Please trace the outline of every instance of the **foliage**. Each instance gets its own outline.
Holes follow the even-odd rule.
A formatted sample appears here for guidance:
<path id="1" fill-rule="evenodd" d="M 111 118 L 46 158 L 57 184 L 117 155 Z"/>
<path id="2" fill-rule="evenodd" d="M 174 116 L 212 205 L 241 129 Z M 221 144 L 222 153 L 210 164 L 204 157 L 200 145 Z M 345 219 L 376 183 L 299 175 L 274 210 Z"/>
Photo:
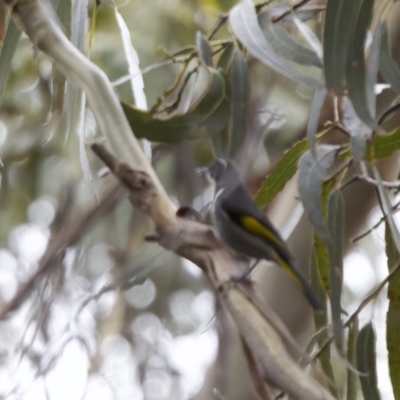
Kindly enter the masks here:
<path id="1" fill-rule="evenodd" d="M 239 1 L 211 27 L 206 7 L 200 9 L 210 33 L 205 35 L 197 31 L 202 27 L 184 21 L 191 15 L 185 7 L 177 21 L 169 15 L 166 25 L 178 25 L 168 40 L 173 52 L 164 51 L 161 59 L 140 71 L 138 57 L 152 59 L 149 41 L 161 42 L 163 36 L 151 39 L 151 32 L 134 49 L 135 23 L 129 30 L 123 19 L 132 20 L 142 11 L 124 14 L 116 5 L 81 2 L 51 2 L 72 42 L 106 72 L 111 80 L 127 75 L 115 84 L 125 114 L 136 137 L 142 139 L 144 149 L 151 147 L 158 172 L 169 193 L 181 203 L 193 203 L 203 188 L 193 173 L 195 164 L 202 165 L 214 157 L 236 158 L 244 165 L 255 165 L 267 151 L 274 164 L 262 177 L 255 200 L 259 207 L 266 208 L 297 173 L 301 202 L 312 224 L 314 237 L 310 259 L 313 286 L 328 312 L 315 316 L 316 327 L 325 329 L 331 323 L 333 327 L 319 336 L 317 354 L 326 375 L 333 381 L 333 386 L 326 385 L 336 398 L 341 398 L 340 382 L 334 371 L 337 362 L 346 370 L 347 398 L 378 398 L 375 320 L 359 328 L 358 317 L 365 306 L 371 305 L 385 284 L 389 282 L 389 306 L 387 327 L 390 373 L 396 399 L 399 395 L 398 323 L 400 289 L 397 275 L 400 234 L 394 214 L 399 205 L 393 203 L 392 189 L 398 189 L 398 182 L 384 182 L 378 162 L 393 155 L 400 147 L 400 127 L 387 125 L 400 108 L 397 100 L 378 107 L 378 75 L 382 76 L 393 99 L 400 91 L 400 69 L 391 54 L 391 31 L 385 18 L 377 12 L 372 0 L 312 2 L 266 2 L 255 6 L 250 0 Z M 170 336 L 182 337 L 205 325 L 213 312 L 200 313 L 198 303 L 213 311 L 211 296 L 194 273 L 180 273 L 176 267 L 182 261 L 172 255 L 161 260 L 143 239 L 149 223 L 128 205 L 110 198 L 88 208 L 87 203 L 92 204 L 98 183 L 90 183 L 99 166 L 84 145 L 98 134 L 84 93 L 65 79 L 43 54 L 34 54 L 13 20 L 9 18 L 0 58 L 1 119 L 5 132 L 1 154 L 3 165 L 0 215 L 2 254 L 23 265 L 24 253 L 18 246 L 21 229 L 40 229 L 44 247 L 29 263 L 43 267 L 41 256 L 56 236 L 62 243 L 63 254 L 51 259 L 59 269 L 30 286 L 34 299 L 27 314 L 39 340 L 19 335 L 20 355 L 34 361 L 40 347 L 51 342 L 49 322 L 61 304 L 75 298 L 61 351 L 74 336 L 74 326 L 96 373 L 106 358 L 94 343 L 97 328 L 88 328 L 80 317 L 86 312 L 99 327 L 111 315 L 123 315 L 106 335 L 118 335 L 119 343 L 130 349 L 130 361 L 139 364 L 141 389 L 159 364 L 171 381 L 182 383 L 174 374 L 173 358 L 165 348 L 157 355 L 158 340 L 172 343 Z M 343 284 L 346 228 L 344 189 L 361 180 L 375 186 L 383 216 L 389 274 L 349 317 L 343 313 Z M 284 118 L 292 119 L 293 110 L 310 107 L 293 129 L 288 122 L 276 128 L 278 117 L 273 102 L 280 97 Z M 145 292 L 152 300 L 139 306 L 127 293 L 147 282 Z M 82 215 L 97 226 L 86 234 L 76 227 L 75 215 Z M 188 398 L 198 390 L 171 389 L 164 398 Z M 1 293 L 3 302 L 19 294 L 22 289 Z M 41 361 L 37 370 L 45 375 L 53 363 Z M 35 203 L 43 206 L 47 212 L 32 218 Z M 54 233 L 63 231 L 75 233 L 64 242 Z M 21 278 L 25 281 L 35 270 L 27 267 Z M 105 305 L 100 302 L 108 292 L 115 296 Z M 96 221 L 97 208 L 108 215 Z M 147 108 L 146 91 L 155 102 Z M 177 46 L 179 28 L 186 33 Z M 164 323 L 168 315 L 167 301 L 173 317 Z M 143 336 L 145 329 L 151 330 L 150 339 Z M 81 176 L 90 187 L 81 188 Z M 138 353 L 143 345 L 149 357 Z M 188 30 L 194 39 L 186 44 Z M 94 303 L 91 314 L 86 310 L 89 303 Z M 155 267 L 166 263 L 168 271 Z M 155 297 L 155 290 L 166 297 Z M 45 305 L 40 311 L 34 303 Z M 156 331 L 166 336 L 158 339 Z"/>

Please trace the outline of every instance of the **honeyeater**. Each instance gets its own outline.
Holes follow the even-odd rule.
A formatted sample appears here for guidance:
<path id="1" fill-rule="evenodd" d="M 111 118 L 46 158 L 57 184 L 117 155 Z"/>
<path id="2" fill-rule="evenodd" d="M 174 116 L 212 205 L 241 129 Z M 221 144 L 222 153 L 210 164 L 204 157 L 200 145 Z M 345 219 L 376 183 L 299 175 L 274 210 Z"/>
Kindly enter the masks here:
<path id="1" fill-rule="evenodd" d="M 232 161 L 223 159 L 217 159 L 207 167 L 209 175 L 216 183 L 213 211 L 213 222 L 219 236 L 228 246 L 236 252 L 258 260 L 263 259 L 272 261 L 283 268 L 289 276 L 302 291 L 309 302 L 315 309 L 320 310 L 320 306 L 308 282 L 299 270 L 295 259 L 290 252 L 285 242 L 275 227 L 256 205 L 242 181 L 239 171 Z"/>

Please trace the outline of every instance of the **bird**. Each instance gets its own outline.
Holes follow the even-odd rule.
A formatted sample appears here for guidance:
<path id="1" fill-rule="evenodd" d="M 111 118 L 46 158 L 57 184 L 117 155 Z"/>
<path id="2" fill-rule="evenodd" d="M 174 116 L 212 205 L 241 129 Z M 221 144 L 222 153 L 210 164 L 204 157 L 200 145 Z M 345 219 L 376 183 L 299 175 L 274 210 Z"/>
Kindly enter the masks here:
<path id="1" fill-rule="evenodd" d="M 233 161 L 226 159 L 218 158 L 207 167 L 208 174 L 216 184 L 213 206 L 212 219 L 218 235 L 226 245 L 237 253 L 259 260 L 263 259 L 272 261 L 283 269 L 291 279 L 301 290 L 311 305 L 315 310 L 322 311 L 321 307 L 309 283 L 298 268 L 296 260 L 278 231 L 256 205 L 247 189 L 243 183 L 240 173 Z"/>

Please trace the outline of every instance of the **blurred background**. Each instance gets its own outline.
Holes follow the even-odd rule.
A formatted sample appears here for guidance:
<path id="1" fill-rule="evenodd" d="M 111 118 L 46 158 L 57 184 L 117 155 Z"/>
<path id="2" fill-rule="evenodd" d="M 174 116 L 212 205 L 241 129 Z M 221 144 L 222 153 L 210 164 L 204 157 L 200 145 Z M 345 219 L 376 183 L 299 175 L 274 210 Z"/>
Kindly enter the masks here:
<path id="1" fill-rule="evenodd" d="M 206 279 L 196 266 L 153 243 L 146 243 L 144 236 L 153 232 L 150 220 L 130 205 L 124 190 L 115 189 L 115 179 L 107 174 L 88 146 L 98 134 L 94 118 L 79 90 L 67 82 L 46 57 L 35 49 L 23 33 L 19 38 L 1 99 L 0 118 L 0 157 L 3 165 L 0 171 L 0 307 L 11 301 L 29 277 L 35 274 L 48 246 L 61 243 L 62 250 L 52 258 L 52 266 L 26 289 L 24 299 L 8 317 L 0 322 L 0 399 L 97 399 L 141 399 L 152 400 L 202 398 L 251 399 L 250 384 L 235 331 L 227 329 L 229 317 L 221 313 Z M 139 106 L 152 108 L 165 90 L 172 86 L 180 69 L 180 64 L 165 61 L 167 56 L 195 44 L 196 32 L 209 33 L 221 14 L 230 10 L 237 2 L 228 0 L 158 0 L 72 1 L 52 1 L 66 33 L 81 50 L 109 76 L 122 100 L 135 102 L 129 82 L 116 82 L 129 73 L 120 17 L 125 22 L 143 73 L 145 99 Z M 277 74 L 251 57 L 247 57 L 249 92 L 246 109 L 246 127 L 239 150 L 235 157 L 250 189 L 255 193 L 266 174 L 285 150 L 303 136 L 312 98 L 312 91 Z M 212 192 L 206 181 L 195 173 L 195 168 L 206 165 L 214 157 L 209 137 L 201 134 L 197 139 L 153 145 L 153 166 L 176 206 L 191 205 L 205 216 Z M 354 309 L 353 301 L 366 293 L 384 274 L 386 269 L 371 267 L 383 265 L 380 246 L 384 231 L 375 231 L 346 260 L 344 303 Z M 297 197 L 297 189 L 288 188 L 289 194 L 273 206 L 273 219 L 281 226 Z M 368 192 L 364 214 L 353 227 L 352 233 L 379 220 L 378 214 L 365 218 L 371 207 Z M 322 30 L 322 16 L 317 16 L 308 24 L 320 38 Z M 230 37 L 230 30 L 225 26 L 217 33 L 216 40 Z M 3 41 L 9 14 L 2 8 Z M 294 244 L 308 254 L 311 240 L 307 246 L 297 238 Z M 295 330 L 298 323 L 288 314 Z M 311 238 L 309 226 L 303 235 Z M 312 330 L 311 324 L 299 332 Z M 366 279 L 361 285 L 359 275 Z M 297 305 L 289 307 L 296 313 Z"/>

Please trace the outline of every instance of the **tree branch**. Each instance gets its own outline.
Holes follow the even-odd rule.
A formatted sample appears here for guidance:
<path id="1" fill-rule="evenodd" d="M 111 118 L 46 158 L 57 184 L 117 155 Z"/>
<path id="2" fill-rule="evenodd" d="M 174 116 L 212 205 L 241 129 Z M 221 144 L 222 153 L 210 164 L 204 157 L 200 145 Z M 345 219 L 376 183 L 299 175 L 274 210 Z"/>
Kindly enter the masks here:
<path id="1" fill-rule="evenodd" d="M 13 17 L 31 40 L 41 50 L 49 56 L 70 81 L 78 85 L 86 94 L 91 108 L 101 131 L 106 137 L 117 157 L 115 157 L 100 145 L 94 145 L 93 150 L 109 167 L 118 179 L 129 189 L 131 201 L 152 218 L 160 245 L 196 263 L 205 272 L 216 292 L 219 300 L 231 314 L 246 344 L 257 362 L 260 374 L 266 381 L 288 393 L 290 397 L 296 400 L 333 400 L 332 396 L 310 376 L 306 374 L 287 352 L 286 344 L 279 331 L 272 323 L 273 317 L 267 318 L 264 311 L 252 300 L 253 287 L 243 282 L 232 282 L 225 291 L 219 289 L 233 276 L 237 276 L 241 271 L 241 262 L 232 255 L 215 235 L 211 227 L 192 220 L 182 218 L 177 215 L 162 185 L 133 135 L 117 98 L 110 83 L 103 72 L 83 56 L 68 40 L 55 22 L 45 2 L 37 0 L 18 0 L 13 9 Z"/>

